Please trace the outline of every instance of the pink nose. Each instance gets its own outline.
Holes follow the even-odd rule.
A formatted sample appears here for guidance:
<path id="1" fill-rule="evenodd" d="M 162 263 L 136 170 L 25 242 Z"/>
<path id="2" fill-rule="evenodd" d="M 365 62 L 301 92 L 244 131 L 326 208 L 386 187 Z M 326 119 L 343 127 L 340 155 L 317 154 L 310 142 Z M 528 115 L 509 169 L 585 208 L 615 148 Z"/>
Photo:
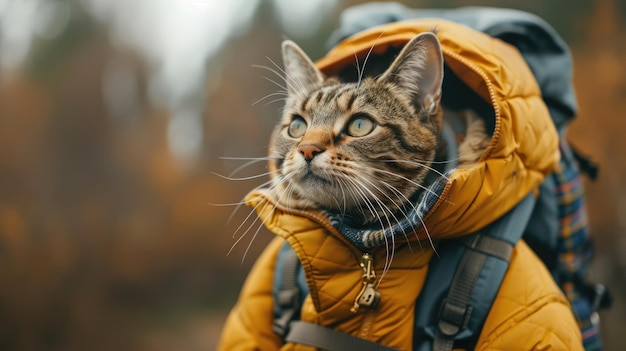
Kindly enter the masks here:
<path id="1" fill-rule="evenodd" d="M 310 144 L 299 145 L 298 150 L 303 156 L 307 162 L 310 162 L 317 154 L 321 153 L 325 150 L 318 145 Z"/>

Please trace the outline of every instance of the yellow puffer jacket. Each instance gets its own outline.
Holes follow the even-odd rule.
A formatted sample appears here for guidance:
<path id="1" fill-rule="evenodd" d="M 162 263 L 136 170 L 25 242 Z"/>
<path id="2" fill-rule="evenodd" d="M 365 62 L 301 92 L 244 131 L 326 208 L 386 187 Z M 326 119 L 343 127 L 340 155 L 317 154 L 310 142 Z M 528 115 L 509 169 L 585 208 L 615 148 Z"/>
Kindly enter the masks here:
<path id="1" fill-rule="evenodd" d="M 331 75 L 344 65 L 353 63 L 355 51 L 362 58 L 376 41 L 374 52 L 384 52 L 389 45 L 401 45 L 419 33 L 437 27 L 446 64 L 470 87 L 493 106 L 496 118 L 495 131 L 488 149 L 477 165 L 455 171 L 437 203 L 431 209 L 424 221 L 434 241 L 469 234 L 487 225 L 505 213 L 542 182 L 558 161 L 558 138 L 533 76 L 516 49 L 498 40 L 453 23 L 434 19 L 399 22 L 363 32 L 342 42 L 316 64 L 327 75 Z M 321 213 L 290 211 L 276 206 L 263 191 L 255 191 L 247 196 L 248 205 L 256 207 L 267 228 L 277 235 L 258 260 L 245 283 L 238 302 L 232 311 L 224 327 L 219 350 L 312 350 L 306 346 L 282 343 L 272 331 L 273 313 L 272 285 L 275 261 L 284 239 L 291 245 L 302 263 L 310 293 L 302 306 L 301 320 L 315 323 L 402 350 L 411 350 L 415 302 L 422 288 L 433 252 L 429 244 L 405 243 L 398 246 L 389 270 L 380 283 L 381 302 L 377 309 L 350 312 L 362 284 L 362 271 L 358 264 L 363 253 L 342 236 Z M 476 345 L 476 350 L 583 350 L 579 329 L 568 303 L 541 262 L 522 240 L 514 250 L 509 268 Z M 373 252 L 376 273 L 382 272 L 387 250 L 383 247 Z M 419 238 L 424 239 L 424 231 L 420 228 Z"/>

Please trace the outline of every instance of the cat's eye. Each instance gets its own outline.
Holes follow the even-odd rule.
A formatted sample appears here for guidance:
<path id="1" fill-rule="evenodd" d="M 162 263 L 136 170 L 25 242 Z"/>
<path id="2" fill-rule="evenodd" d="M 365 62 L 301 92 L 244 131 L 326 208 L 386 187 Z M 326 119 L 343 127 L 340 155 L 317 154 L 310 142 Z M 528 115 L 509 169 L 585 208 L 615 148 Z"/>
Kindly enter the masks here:
<path id="1" fill-rule="evenodd" d="M 289 136 L 294 138 L 298 138 L 302 137 L 305 133 L 307 129 L 307 124 L 305 120 L 301 117 L 299 116 L 295 116 L 293 120 L 291 122 L 287 130 Z"/>
<path id="2" fill-rule="evenodd" d="M 370 134 L 374 129 L 377 125 L 371 119 L 365 116 L 357 116 L 350 121 L 347 127 L 347 134 L 353 137 L 361 137 Z"/>

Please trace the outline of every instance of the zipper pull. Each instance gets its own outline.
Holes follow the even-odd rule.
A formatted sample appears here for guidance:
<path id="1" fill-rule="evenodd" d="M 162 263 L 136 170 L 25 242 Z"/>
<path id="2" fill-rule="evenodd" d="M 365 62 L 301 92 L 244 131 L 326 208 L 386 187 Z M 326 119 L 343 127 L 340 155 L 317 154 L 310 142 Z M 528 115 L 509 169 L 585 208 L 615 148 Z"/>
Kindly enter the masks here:
<path id="1" fill-rule="evenodd" d="M 365 253 L 361 259 L 360 266 L 363 270 L 362 281 L 363 286 L 356 298 L 353 306 L 351 309 L 351 313 L 356 313 L 359 309 L 361 307 L 372 309 L 376 308 L 380 301 L 380 294 L 376 289 L 374 283 L 376 277 L 373 268 L 373 258 L 369 253 Z"/>

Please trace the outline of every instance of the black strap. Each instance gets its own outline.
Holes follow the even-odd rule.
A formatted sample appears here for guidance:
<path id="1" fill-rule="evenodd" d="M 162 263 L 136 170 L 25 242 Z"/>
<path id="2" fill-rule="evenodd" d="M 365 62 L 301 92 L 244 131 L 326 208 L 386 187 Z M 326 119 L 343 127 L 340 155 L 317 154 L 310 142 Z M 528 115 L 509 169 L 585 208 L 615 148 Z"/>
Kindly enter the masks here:
<path id="1" fill-rule="evenodd" d="M 463 239 L 463 243 L 467 247 L 460 260 L 451 282 L 450 287 L 441 304 L 433 341 L 433 351 L 452 351 L 456 337 L 467 328 L 474 308 L 470 302 L 475 285 L 483 271 L 485 264 L 490 257 L 500 260 L 508 265 L 517 239 L 522 233 L 535 202 L 534 198 L 531 193 L 512 210 L 488 227 L 485 232 L 481 232 Z M 489 290 L 495 294 L 499 285 L 497 283 L 496 290 Z"/>
<path id="2" fill-rule="evenodd" d="M 456 334 L 466 328 L 472 312 L 470 301 L 473 288 L 488 256 L 493 256 L 508 261 L 513 251 L 513 245 L 503 240 L 479 234 L 469 237 L 465 244 L 469 248 L 462 257 L 447 295 L 442 303 L 436 332 L 433 345 L 433 351 L 447 351 L 452 350 Z"/>
<path id="3" fill-rule="evenodd" d="M 280 311 L 280 315 L 274 319 L 272 330 L 282 338 L 289 332 L 290 323 L 299 311 L 301 306 L 300 297 L 301 292 L 297 282 L 297 276 L 300 263 L 295 251 L 290 249 L 280 253 L 283 254 L 281 283 L 274 302 L 279 306 Z"/>
<path id="4" fill-rule="evenodd" d="M 509 261 L 514 248 L 514 246 L 508 241 L 484 235 L 478 233 L 477 235 L 466 237 L 465 245 L 474 251 L 487 255 L 499 258 L 505 261 Z"/>
<path id="5" fill-rule="evenodd" d="M 286 338 L 286 341 L 310 346 L 329 351 L 345 351 L 349 350 L 370 351 L 397 351 L 396 349 L 363 339 L 325 327 L 316 324 L 300 321 L 291 322 L 290 331 Z"/>

